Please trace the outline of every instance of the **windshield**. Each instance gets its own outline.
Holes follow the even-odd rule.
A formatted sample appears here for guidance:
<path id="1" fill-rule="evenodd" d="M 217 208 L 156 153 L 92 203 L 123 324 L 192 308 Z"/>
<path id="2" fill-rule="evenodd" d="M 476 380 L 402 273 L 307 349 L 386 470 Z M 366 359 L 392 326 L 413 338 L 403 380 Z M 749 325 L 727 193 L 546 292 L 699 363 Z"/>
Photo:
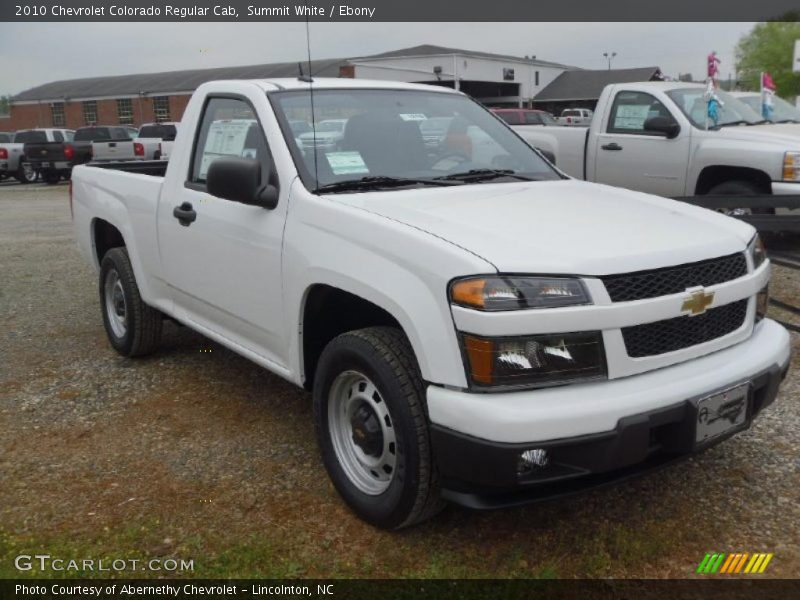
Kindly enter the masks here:
<path id="1" fill-rule="evenodd" d="M 558 125 L 558 123 L 550 113 L 544 112 L 539 113 L 543 124 L 548 125 Z"/>
<path id="2" fill-rule="evenodd" d="M 283 126 L 285 136 L 306 187 L 311 190 L 355 180 L 413 180 L 421 184 L 478 172 L 488 180 L 511 181 L 522 179 L 560 179 L 559 174 L 514 133 L 477 103 L 459 94 L 410 90 L 348 89 L 344 90 L 322 89 L 312 93 L 317 132 L 334 130 L 340 133 L 336 138 L 316 136 L 311 131 L 296 139 L 289 124 L 294 121 L 311 122 L 311 98 L 307 91 L 274 92 L 270 97 Z"/>
<path id="3" fill-rule="evenodd" d="M 667 93 L 693 125 L 701 129 L 707 129 L 707 102 L 705 96 L 705 88 L 697 88 L 680 88 L 671 90 Z M 719 110 L 719 118 L 716 126 L 723 126 L 735 124 L 756 124 L 764 121 L 760 114 L 735 97 L 721 90 L 717 90 L 716 94 L 722 104 Z M 713 128 L 713 123 L 709 119 L 708 128 Z"/>
<path id="4" fill-rule="evenodd" d="M 570 117 L 580 117 L 582 113 L 578 110 L 571 109 L 567 109 L 562 112 L 562 116 L 565 117 L 569 116 Z"/>
<path id="5" fill-rule="evenodd" d="M 11 141 L 12 137 L 11 133 L 6 133 L 2 132 L 1 134 L 0 132 L 0 143 L 6 143 Z"/>
<path id="6" fill-rule="evenodd" d="M 800 123 L 800 110 L 788 102 L 777 96 L 773 96 L 773 111 L 771 121 L 776 122 L 795 122 Z M 760 95 L 740 97 L 738 98 L 756 112 L 761 113 L 762 109 L 762 100 Z"/>

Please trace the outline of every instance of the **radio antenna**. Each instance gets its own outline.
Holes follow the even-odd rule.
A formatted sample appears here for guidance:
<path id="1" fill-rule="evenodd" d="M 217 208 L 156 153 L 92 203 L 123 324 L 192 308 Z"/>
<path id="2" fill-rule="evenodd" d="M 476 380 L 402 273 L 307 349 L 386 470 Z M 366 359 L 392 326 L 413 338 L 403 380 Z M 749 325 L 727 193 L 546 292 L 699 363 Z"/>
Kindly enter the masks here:
<path id="1" fill-rule="evenodd" d="M 309 17 L 307 11 L 306 16 L 307 59 L 308 65 L 308 75 L 299 79 L 309 84 L 309 90 L 311 109 L 311 121 L 313 140 L 313 156 L 314 164 L 315 192 L 319 190 L 318 169 L 318 153 L 316 131 L 313 85 L 313 76 L 310 43 L 310 36 Z"/>

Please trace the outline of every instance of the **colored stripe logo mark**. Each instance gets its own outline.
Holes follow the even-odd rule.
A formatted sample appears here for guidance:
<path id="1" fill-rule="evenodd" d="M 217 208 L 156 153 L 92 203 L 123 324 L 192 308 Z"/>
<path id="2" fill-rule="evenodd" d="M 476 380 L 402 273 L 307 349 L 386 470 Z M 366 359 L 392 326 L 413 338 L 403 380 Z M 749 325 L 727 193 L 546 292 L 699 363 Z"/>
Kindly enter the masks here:
<path id="1" fill-rule="evenodd" d="M 707 553 L 696 569 L 696 573 L 701 574 L 755 574 L 764 573 L 773 556 L 773 553 Z"/>

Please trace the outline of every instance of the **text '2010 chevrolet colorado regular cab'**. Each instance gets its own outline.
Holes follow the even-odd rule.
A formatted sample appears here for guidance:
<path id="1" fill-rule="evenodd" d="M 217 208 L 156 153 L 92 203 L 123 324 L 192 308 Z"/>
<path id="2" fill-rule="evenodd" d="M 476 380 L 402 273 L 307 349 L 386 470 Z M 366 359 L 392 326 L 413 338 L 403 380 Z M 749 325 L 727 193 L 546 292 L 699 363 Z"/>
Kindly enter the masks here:
<path id="1" fill-rule="evenodd" d="M 75 167 L 71 199 L 79 246 L 98 271 L 103 320 L 113 348 L 129 357 L 155 350 L 165 314 L 312 392 L 315 420 L 323 461 L 338 492 L 360 517 L 380 527 L 399 528 L 432 516 L 446 500 L 477 508 L 513 505 L 619 479 L 689 455 L 746 428 L 775 397 L 790 356 L 788 332 L 765 316 L 770 264 L 752 226 L 710 211 L 652 196 L 573 180 L 560 173 L 497 118 L 458 91 L 417 85 L 337 79 L 213 82 L 200 86 L 189 103 L 169 163 L 134 162 Z M 331 144 L 300 144 L 292 124 L 322 120 L 346 119 L 340 139 Z M 444 133 L 432 141 L 423 138 L 424 122 L 436 118 Z"/>

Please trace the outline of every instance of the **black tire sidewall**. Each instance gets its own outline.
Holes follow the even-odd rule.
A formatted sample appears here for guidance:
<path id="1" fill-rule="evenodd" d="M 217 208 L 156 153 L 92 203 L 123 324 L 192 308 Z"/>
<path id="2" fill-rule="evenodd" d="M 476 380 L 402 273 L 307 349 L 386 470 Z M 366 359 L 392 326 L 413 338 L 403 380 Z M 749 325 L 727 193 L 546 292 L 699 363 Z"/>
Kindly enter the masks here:
<path id="1" fill-rule="evenodd" d="M 101 310 L 104 325 L 109 341 L 116 351 L 126 356 L 131 354 L 133 348 L 135 331 L 137 326 L 136 319 L 136 312 L 133 305 L 135 296 L 131 287 L 131 282 L 126 275 L 131 272 L 129 260 L 124 250 L 115 248 L 108 251 L 102 260 L 99 281 L 99 287 Z M 109 322 L 105 297 L 105 284 L 108 274 L 115 269 L 121 282 L 126 304 L 126 311 L 127 323 L 125 335 L 121 337 L 116 336 Z"/>
<path id="2" fill-rule="evenodd" d="M 318 439 L 324 463 L 334 485 L 340 494 L 362 519 L 374 525 L 385 528 L 393 528 L 401 525 L 414 508 L 418 488 L 420 459 L 414 420 L 395 372 L 382 358 L 369 342 L 354 336 L 345 336 L 333 341 L 323 354 L 320 361 L 314 388 L 315 419 Z M 328 396 L 332 385 L 337 376 L 347 370 L 358 371 L 370 379 L 377 387 L 388 407 L 395 431 L 397 458 L 395 474 L 388 489 L 379 495 L 371 496 L 360 491 L 350 480 L 340 465 L 333 447 L 328 426 Z"/>
<path id="3" fill-rule="evenodd" d="M 714 186 L 707 192 L 710 195 L 721 194 L 740 195 L 755 195 L 765 193 L 758 186 L 747 181 L 735 180 L 720 183 Z M 775 214 L 775 208 L 751 208 L 752 214 Z"/>

